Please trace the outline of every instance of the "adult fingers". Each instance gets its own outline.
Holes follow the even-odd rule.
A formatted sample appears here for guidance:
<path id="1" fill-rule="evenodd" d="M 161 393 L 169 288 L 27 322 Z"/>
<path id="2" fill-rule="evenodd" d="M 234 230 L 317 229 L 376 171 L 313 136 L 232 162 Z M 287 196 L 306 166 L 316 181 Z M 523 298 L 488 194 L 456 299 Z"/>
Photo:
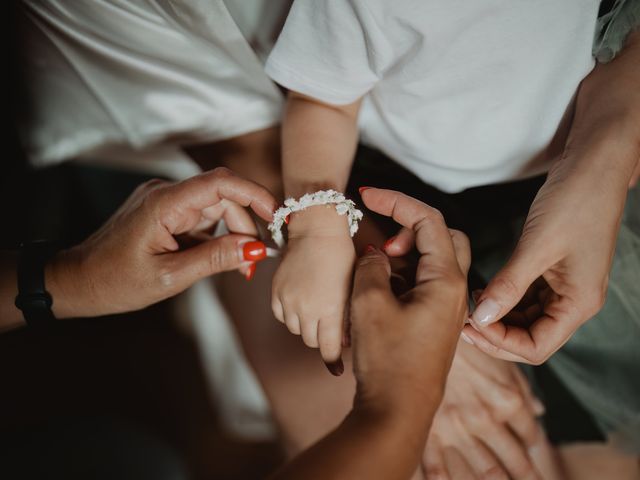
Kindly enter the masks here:
<path id="1" fill-rule="evenodd" d="M 248 235 L 257 236 L 258 232 L 254 220 L 246 209 L 233 201 L 223 199 L 217 204 L 201 211 L 203 217 L 212 221 L 217 221 L 222 218 L 227 228 L 230 232 Z"/>
<path id="2" fill-rule="evenodd" d="M 527 378 L 521 369 L 514 365 L 513 373 L 513 377 L 522 395 L 526 400 L 535 416 L 540 416 L 544 414 L 545 408 L 540 399 L 535 396 Z"/>
<path id="3" fill-rule="evenodd" d="M 253 251 L 264 250 L 266 257 L 266 247 L 263 243 L 245 235 L 229 234 L 206 241 L 185 250 L 164 255 L 160 257 L 166 264 L 161 275 L 161 281 L 175 293 L 184 290 L 200 279 L 222 272 L 236 269 L 246 262 L 243 245 L 253 245 Z"/>
<path id="4" fill-rule="evenodd" d="M 506 472 L 495 455 L 480 441 L 471 435 L 467 427 L 464 423 L 459 413 L 459 409 L 455 409 L 450 411 L 448 416 L 449 422 L 448 428 L 449 436 L 442 444 L 452 446 L 463 452 L 467 462 L 479 478 L 503 479 L 508 480 Z"/>
<path id="5" fill-rule="evenodd" d="M 496 421 L 508 423 L 522 442 L 528 446 L 533 445 L 538 440 L 538 425 L 527 397 L 521 391 L 514 378 L 515 385 L 505 385 L 497 384 L 495 380 L 484 375 L 474 375 L 469 380 L 486 406 L 491 412 L 492 416 Z"/>
<path id="6" fill-rule="evenodd" d="M 540 262 L 536 255 L 528 255 L 529 250 L 516 249 L 509 261 L 491 280 L 484 290 L 471 317 L 475 325 L 482 327 L 496 322 L 517 305 L 525 294 L 532 283 L 546 271 L 547 266 Z"/>
<path id="7" fill-rule="evenodd" d="M 161 213 L 163 222 L 168 230 L 173 234 L 181 224 L 182 220 L 180 214 L 186 210 L 194 210 L 201 211 L 218 203 L 223 199 L 230 200 L 244 207 L 249 207 L 258 215 L 265 220 L 270 221 L 274 210 L 277 206 L 277 202 L 268 190 L 260 185 L 237 176 L 229 169 L 221 167 L 204 173 L 163 189 L 162 196 L 166 210 Z"/>
<path id="8" fill-rule="evenodd" d="M 489 411 L 460 411 L 461 415 L 470 432 L 479 440 L 483 442 L 497 457 L 511 477 L 521 479 L 534 479 L 539 480 L 539 476 L 536 472 L 534 467 L 524 448 L 517 438 L 502 424 L 492 419 Z"/>
<path id="9" fill-rule="evenodd" d="M 405 255 L 413 249 L 415 239 L 413 229 L 403 226 L 397 234 L 386 241 L 383 247 L 384 252 L 391 257 L 396 257 Z"/>
<path id="10" fill-rule="evenodd" d="M 415 234 L 417 248 L 421 255 L 416 276 L 417 284 L 430 280 L 432 273 L 440 274 L 444 271 L 459 270 L 452 240 L 441 213 L 437 210 L 415 199 L 396 191 L 370 188 L 362 192 L 362 198 L 366 206 L 371 210 L 390 217 L 403 226 L 412 229 Z"/>
<path id="11" fill-rule="evenodd" d="M 451 480 L 447 470 L 441 444 L 436 436 L 430 436 L 427 445 L 424 451 L 422 463 L 423 470 L 427 479 L 446 480 Z"/>
<path id="12" fill-rule="evenodd" d="M 475 480 L 476 478 L 471 467 L 467 462 L 464 456 L 459 452 L 457 448 L 451 447 L 444 447 L 442 451 L 447 470 L 449 473 L 452 479 L 461 480 Z"/>
<path id="13" fill-rule="evenodd" d="M 362 307 L 367 307 L 366 303 L 372 299 L 386 301 L 393 301 L 395 298 L 391 289 L 390 279 L 391 269 L 387 256 L 373 246 L 368 246 L 364 255 L 358 260 L 355 270 L 352 297 L 352 308 L 361 308 L 362 300 L 364 300 Z"/>
<path id="14" fill-rule="evenodd" d="M 466 276 L 469 270 L 471 262 L 471 252 L 469 238 L 463 232 L 453 229 L 449 229 L 459 267 L 463 274 Z"/>
<path id="15" fill-rule="evenodd" d="M 631 176 L 629 184 L 629 188 L 633 188 L 637 185 L 639 180 L 640 180 L 640 161 L 639 159 L 634 170 Z"/>
<path id="16" fill-rule="evenodd" d="M 477 347 L 491 356 L 538 365 L 544 362 L 568 340 L 580 324 L 581 316 L 580 310 L 573 307 L 567 298 L 557 298 L 550 301 L 545 307 L 545 314 L 539 318 L 527 329 L 498 322 L 484 327 L 475 326 L 479 335 L 471 333 L 466 329 L 464 331 Z"/>

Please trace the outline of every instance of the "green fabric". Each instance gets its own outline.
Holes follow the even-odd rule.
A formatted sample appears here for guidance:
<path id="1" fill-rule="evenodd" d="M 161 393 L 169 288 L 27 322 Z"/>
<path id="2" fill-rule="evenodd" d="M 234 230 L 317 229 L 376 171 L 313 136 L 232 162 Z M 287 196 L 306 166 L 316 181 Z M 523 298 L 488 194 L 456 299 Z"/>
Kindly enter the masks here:
<path id="1" fill-rule="evenodd" d="M 622 450 L 640 454 L 640 187 L 636 187 L 629 192 L 610 277 L 606 303 L 600 312 L 578 329 L 566 345 L 550 358 L 547 364 L 568 389 L 594 418 L 600 428 L 609 434 Z M 475 258 L 475 265 L 485 279 L 490 279 L 501 267 L 510 255 L 510 251 L 505 250 L 484 258 Z"/>
<path id="2" fill-rule="evenodd" d="M 609 12 L 598 19 L 596 27 L 593 50 L 594 57 L 601 63 L 605 63 L 611 61 L 619 52 L 622 48 L 629 33 L 640 27 L 640 0 L 616 0 L 612 8 Z"/>

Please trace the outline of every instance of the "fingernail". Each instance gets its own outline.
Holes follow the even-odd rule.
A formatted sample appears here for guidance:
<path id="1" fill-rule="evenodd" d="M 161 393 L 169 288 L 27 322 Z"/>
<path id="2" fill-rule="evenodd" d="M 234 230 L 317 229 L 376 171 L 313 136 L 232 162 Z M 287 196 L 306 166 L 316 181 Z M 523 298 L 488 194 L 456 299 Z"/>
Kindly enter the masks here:
<path id="1" fill-rule="evenodd" d="M 289 223 L 289 221 L 290 215 L 287 215 L 284 219 L 284 223 L 288 225 Z"/>
<path id="2" fill-rule="evenodd" d="M 344 366 L 341 358 L 336 361 L 331 363 L 325 362 L 325 365 L 328 370 L 332 375 L 337 376 L 341 376 L 344 372 Z"/>
<path id="3" fill-rule="evenodd" d="M 249 281 L 252 279 L 255 273 L 256 269 L 256 264 L 254 263 L 249 266 L 245 275 L 246 280 Z"/>
<path id="4" fill-rule="evenodd" d="M 486 326 L 496 321 L 497 316 L 500 311 L 500 305 L 489 297 L 484 300 L 478 305 L 472 315 L 472 320 L 478 325 L 482 327 Z"/>
<path id="5" fill-rule="evenodd" d="M 266 247 L 264 243 L 260 241 L 250 241 L 242 245 L 242 251 L 243 259 L 247 261 L 259 261 L 264 259 L 267 255 L 267 251 Z"/>
<path id="6" fill-rule="evenodd" d="M 365 186 L 361 186 L 361 188 L 360 186 L 358 190 L 360 194 L 361 196 L 363 192 L 368 189 L 372 188 L 373 187 Z"/>
<path id="7" fill-rule="evenodd" d="M 463 332 L 462 331 L 460 335 L 462 339 L 462 340 L 471 345 L 474 345 L 474 343 L 472 339 L 466 334 Z"/>
<path id="8" fill-rule="evenodd" d="M 389 246 L 394 242 L 397 237 L 396 236 L 392 236 L 394 237 L 389 238 L 384 244 L 382 248 L 382 249 L 386 251 Z"/>
<path id="9" fill-rule="evenodd" d="M 376 248 L 374 245 L 370 244 L 368 244 L 365 249 L 365 253 L 367 254 L 371 253 L 376 252 Z"/>

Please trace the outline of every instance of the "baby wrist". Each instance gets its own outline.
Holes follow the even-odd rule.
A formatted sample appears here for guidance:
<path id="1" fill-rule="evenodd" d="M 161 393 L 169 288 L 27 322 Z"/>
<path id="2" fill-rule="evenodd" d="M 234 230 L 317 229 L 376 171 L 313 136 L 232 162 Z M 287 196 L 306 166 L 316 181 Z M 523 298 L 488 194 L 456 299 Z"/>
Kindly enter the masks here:
<path id="1" fill-rule="evenodd" d="M 282 206 L 274 214 L 273 220 L 268 227 L 272 235 L 273 240 L 280 246 L 284 246 L 284 238 L 282 232 L 282 228 L 291 221 L 290 232 L 291 236 L 299 236 L 302 232 L 303 236 L 316 235 L 342 235 L 345 231 L 344 226 L 346 222 L 347 230 L 351 237 L 357 232 L 359 222 L 363 216 L 362 212 L 356 208 L 355 203 L 345 197 L 342 193 L 332 190 L 322 190 L 317 192 L 304 195 L 298 199 L 288 198 Z"/>

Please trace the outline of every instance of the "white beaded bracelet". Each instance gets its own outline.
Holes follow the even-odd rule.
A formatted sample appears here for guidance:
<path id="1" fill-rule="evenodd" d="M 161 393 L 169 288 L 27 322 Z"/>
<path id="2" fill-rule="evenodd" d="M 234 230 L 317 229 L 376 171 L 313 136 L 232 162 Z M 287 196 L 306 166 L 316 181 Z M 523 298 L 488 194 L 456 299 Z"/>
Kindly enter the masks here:
<path id="1" fill-rule="evenodd" d="M 343 215 L 347 214 L 350 236 L 353 237 L 358 229 L 358 223 L 363 217 L 363 213 L 358 209 L 353 201 L 345 197 L 342 193 L 332 190 L 322 190 L 311 194 L 305 194 L 298 200 L 291 198 L 285 199 L 284 206 L 275 211 L 272 222 L 268 225 L 268 229 L 271 233 L 274 241 L 279 247 L 283 247 L 284 243 L 283 235 L 281 230 L 284 223 L 287 223 L 287 217 L 292 213 L 302 211 L 309 207 L 321 205 L 334 204 L 338 215 Z"/>

